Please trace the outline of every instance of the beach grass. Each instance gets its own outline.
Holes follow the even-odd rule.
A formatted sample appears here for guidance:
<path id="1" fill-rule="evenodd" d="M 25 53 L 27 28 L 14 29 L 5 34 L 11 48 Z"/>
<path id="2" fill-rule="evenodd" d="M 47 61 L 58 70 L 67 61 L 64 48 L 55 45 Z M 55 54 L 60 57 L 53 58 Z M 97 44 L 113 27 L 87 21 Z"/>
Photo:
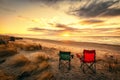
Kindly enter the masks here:
<path id="1" fill-rule="evenodd" d="M 16 55 L 12 57 L 8 60 L 7 60 L 6 64 L 7 62 L 8 66 L 13 67 L 19 67 L 23 66 L 31 61 L 27 60 L 29 59 L 27 58 L 23 55 L 21 54 L 17 54 L 19 55 Z"/>
<path id="2" fill-rule="evenodd" d="M 117 47 L 118 50 L 119 46 L 111 46 L 108 48 L 109 46 L 107 45 L 95 44 L 93 46 L 92 43 L 88 44 L 90 46 L 88 47 L 86 43 L 84 43 L 84 47 L 80 47 L 83 45 L 79 45 L 82 43 L 74 43 L 68 45 L 61 42 L 60 45 L 58 41 L 57 41 L 53 43 L 51 41 L 47 40 L 47 42 L 44 42 L 44 41 L 37 44 L 33 40 L 30 42 L 26 40 L 22 39 L 24 40 L 20 40 L 13 42 L 11 42 L 6 45 L 0 45 L 0 63 L 4 63 L 2 64 L 0 64 L 0 76 L 4 77 L 0 79 L 5 80 L 28 80 L 53 80 L 51 79 L 53 76 L 57 79 L 56 80 L 89 80 L 87 79 L 96 80 L 119 80 L 120 78 L 119 76 L 120 72 L 120 59 L 119 51 L 115 49 Z M 63 50 L 72 52 L 73 55 L 76 55 L 74 54 L 78 53 L 82 54 L 82 50 L 86 49 L 95 49 L 96 51 L 96 60 L 98 60 L 96 63 L 97 74 L 89 74 L 91 73 L 83 74 L 83 73 L 80 69 L 80 61 L 75 56 L 74 57 L 71 61 L 71 70 L 69 71 L 63 71 L 58 69 L 59 59 L 59 54 L 58 56 L 59 51 Z M 67 66 L 62 65 L 65 67 Z"/>

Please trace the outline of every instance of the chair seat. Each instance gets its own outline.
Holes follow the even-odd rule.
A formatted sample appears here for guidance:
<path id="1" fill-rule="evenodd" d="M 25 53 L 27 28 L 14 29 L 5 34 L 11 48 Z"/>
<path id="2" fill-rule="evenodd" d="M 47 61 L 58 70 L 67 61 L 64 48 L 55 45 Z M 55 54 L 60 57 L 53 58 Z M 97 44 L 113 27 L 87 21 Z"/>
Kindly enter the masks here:
<path id="1" fill-rule="evenodd" d="M 96 61 L 92 60 L 94 61 L 88 61 L 82 60 L 82 62 L 87 63 L 92 63 Z"/>
<path id="2" fill-rule="evenodd" d="M 63 60 L 70 60 L 70 55 L 68 54 L 60 54 L 60 59 Z"/>

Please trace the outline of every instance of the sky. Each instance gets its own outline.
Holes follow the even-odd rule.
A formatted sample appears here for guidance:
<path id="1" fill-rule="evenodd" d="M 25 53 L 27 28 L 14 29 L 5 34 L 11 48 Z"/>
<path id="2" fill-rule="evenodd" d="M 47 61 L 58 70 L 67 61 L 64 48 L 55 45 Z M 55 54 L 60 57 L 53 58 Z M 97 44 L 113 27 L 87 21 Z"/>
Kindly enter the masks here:
<path id="1" fill-rule="evenodd" d="M 6 34 L 20 36 L 38 37 L 47 38 L 51 38 L 70 37 L 75 36 L 73 37 L 84 36 L 120 36 L 120 0 L 0 0 L 0 34 Z"/>

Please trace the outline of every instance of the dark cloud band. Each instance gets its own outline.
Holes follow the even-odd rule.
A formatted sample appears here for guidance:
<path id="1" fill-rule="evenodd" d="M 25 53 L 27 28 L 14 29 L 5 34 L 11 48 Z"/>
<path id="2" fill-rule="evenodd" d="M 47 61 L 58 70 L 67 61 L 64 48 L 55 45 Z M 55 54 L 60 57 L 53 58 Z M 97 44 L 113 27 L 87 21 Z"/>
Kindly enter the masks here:
<path id="1" fill-rule="evenodd" d="M 86 4 L 85 4 L 82 6 L 78 8 L 74 8 L 72 11 L 71 9 L 69 13 L 77 16 L 84 17 L 91 17 L 106 16 L 120 16 L 120 6 L 117 5 L 120 5 L 120 0 L 105 0 L 107 1 L 99 0 L 86 0 Z M 113 6 L 116 6 L 112 8 L 109 8 Z"/>
<path id="2" fill-rule="evenodd" d="M 91 24 L 95 24 L 104 23 L 104 21 L 103 20 L 91 19 L 87 19 L 89 20 L 84 20 L 79 23 L 84 25 L 85 24 L 86 25 Z"/>

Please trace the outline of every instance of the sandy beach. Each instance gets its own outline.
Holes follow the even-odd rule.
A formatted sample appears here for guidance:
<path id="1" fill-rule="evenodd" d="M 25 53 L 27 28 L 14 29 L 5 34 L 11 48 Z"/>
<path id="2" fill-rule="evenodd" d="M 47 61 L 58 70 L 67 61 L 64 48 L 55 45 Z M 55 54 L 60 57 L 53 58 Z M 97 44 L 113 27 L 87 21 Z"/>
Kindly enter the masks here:
<path id="1" fill-rule="evenodd" d="M 120 50 L 120 46 L 118 45 L 99 44 L 95 43 L 82 42 L 64 41 L 47 40 L 43 39 L 30 39 L 26 38 L 21 40 L 17 40 L 14 42 L 9 42 L 9 44 L 7 46 L 10 48 L 15 48 L 10 50 L 15 50 L 16 48 L 16 52 L 12 51 L 15 53 L 9 56 L 3 55 L 0 52 L 1 56 L 0 67 L 1 72 L 0 75 L 1 77 L 2 75 L 1 80 L 119 80 L 120 78 Z M 84 74 L 80 68 L 80 64 L 81 64 L 80 60 L 76 57 L 77 52 L 78 53 L 82 55 L 84 49 L 92 50 L 96 50 L 96 61 L 97 59 L 96 65 L 96 69 L 97 73 L 95 74 L 91 74 L 88 70 L 88 73 Z M 70 51 L 74 56 L 72 60 L 71 58 L 71 70 L 68 70 L 64 65 L 62 69 L 58 69 L 59 59 L 59 51 Z M 110 60 L 109 61 L 109 56 L 113 56 L 116 61 L 117 59 L 117 62 L 115 66 L 114 65 L 114 69 L 111 73 L 109 70 L 108 63 Z M 1 47 L 0 46 L 1 52 L 3 48 L 4 50 L 4 45 L 0 45 Z M 4 73 L 4 74 L 1 73 L 5 72 Z M 9 73 L 9 77 L 8 75 Z"/>
<path id="2" fill-rule="evenodd" d="M 0 80 L 120 80 L 120 0 L 0 0 Z"/>

